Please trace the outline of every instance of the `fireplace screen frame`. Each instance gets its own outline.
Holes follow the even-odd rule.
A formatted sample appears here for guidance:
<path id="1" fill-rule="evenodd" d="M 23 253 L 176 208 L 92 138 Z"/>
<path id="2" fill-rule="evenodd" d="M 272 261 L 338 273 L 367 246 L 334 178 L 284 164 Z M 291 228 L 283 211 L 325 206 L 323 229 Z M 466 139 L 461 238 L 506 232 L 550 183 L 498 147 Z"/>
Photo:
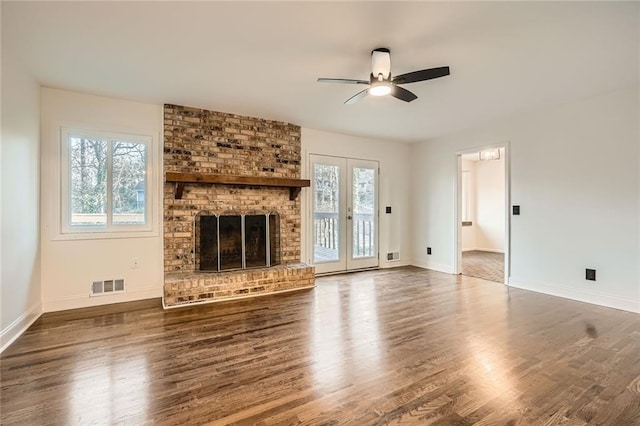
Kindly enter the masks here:
<path id="1" fill-rule="evenodd" d="M 277 212 L 252 211 L 250 212 L 240 213 L 233 211 L 221 213 L 216 213 L 208 211 L 201 211 L 195 216 L 194 230 L 194 255 L 195 259 L 194 266 L 196 272 L 223 272 L 252 269 L 267 268 L 281 264 L 281 243 L 280 218 Z M 240 217 L 241 239 L 241 264 L 237 267 L 224 267 L 222 264 L 222 257 L 220 241 L 220 217 Z M 265 240 L 264 244 L 265 260 L 264 264 L 253 266 L 247 266 L 247 238 L 246 219 L 248 216 L 253 217 L 264 217 L 264 234 Z M 215 248 L 214 252 L 216 260 L 213 262 L 202 262 L 203 253 L 202 239 L 207 237 L 203 233 L 202 218 L 212 219 L 215 218 Z M 271 238 L 271 233 L 275 233 L 273 241 Z"/>

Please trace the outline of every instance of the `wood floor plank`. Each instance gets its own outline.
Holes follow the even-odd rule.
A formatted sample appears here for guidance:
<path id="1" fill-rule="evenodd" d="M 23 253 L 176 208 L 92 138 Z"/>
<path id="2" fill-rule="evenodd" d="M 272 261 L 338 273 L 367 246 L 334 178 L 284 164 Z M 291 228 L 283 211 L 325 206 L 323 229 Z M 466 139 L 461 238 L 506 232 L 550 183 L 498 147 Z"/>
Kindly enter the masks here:
<path id="1" fill-rule="evenodd" d="M 0 424 L 133 424 L 176 425 L 194 424 L 289 425 L 384 425 L 389 424 L 490 425 L 640 425 L 640 315 L 520 290 L 475 278 L 454 276 L 411 267 L 318 278 L 313 290 L 268 297 L 163 311 L 158 299 L 42 315 L 0 358 Z"/>

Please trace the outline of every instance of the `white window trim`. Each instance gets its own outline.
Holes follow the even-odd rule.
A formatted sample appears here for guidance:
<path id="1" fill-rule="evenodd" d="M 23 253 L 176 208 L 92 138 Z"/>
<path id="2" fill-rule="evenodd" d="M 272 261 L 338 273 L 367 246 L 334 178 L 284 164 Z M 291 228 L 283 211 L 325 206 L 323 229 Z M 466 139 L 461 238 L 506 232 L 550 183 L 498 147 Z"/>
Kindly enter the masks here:
<path id="1" fill-rule="evenodd" d="M 55 204 L 57 204 L 55 223 L 57 224 L 52 240 L 74 240 L 124 238 L 141 238 L 158 236 L 158 214 L 156 204 L 159 196 L 157 179 L 155 171 L 158 167 L 159 155 L 157 151 L 156 137 L 135 132 L 115 132 L 92 128 L 91 126 L 66 125 L 59 125 L 57 133 L 58 167 L 55 192 L 56 196 Z M 117 139 L 145 144 L 147 148 L 146 162 L 145 197 L 145 225 L 112 225 L 105 227 L 74 227 L 70 225 L 71 210 L 70 205 L 70 177 L 68 149 L 68 139 L 70 135 L 103 138 L 109 140 Z"/>

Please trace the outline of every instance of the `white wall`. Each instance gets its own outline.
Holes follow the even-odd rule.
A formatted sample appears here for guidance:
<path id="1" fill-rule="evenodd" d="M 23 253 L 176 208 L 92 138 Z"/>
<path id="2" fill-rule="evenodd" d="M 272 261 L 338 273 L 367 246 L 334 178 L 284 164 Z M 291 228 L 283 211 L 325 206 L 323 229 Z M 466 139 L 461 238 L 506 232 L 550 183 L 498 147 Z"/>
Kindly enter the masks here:
<path id="1" fill-rule="evenodd" d="M 411 244 L 409 200 L 409 145 L 404 143 L 376 140 L 326 132 L 307 128 L 302 128 L 302 161 L 303 178 L 309 178 L 309 154 L 317 154 L 379 161 L 380 166 L 379 187 L 379 235 L 380 267 L 393 267 L 409 264 Z M 307 263 L 312 263 L 310 215 L 309 207 L 311 198 L 310 189 L 303 190 L 302 207 L 303 222 L 302 252 L 302 260 Z M 400 252 L 400 260 L 390 262 L 385 259 L 388 252 Z M 385 206 L 392 206 L 392 214 L 385 214 Z"/>
<path id="2" fill-rule="evenodd" d="M 470 211 L 471 225 L 461 227 L 461 250 L 464 251 L 475 250 L 477 246 L 476 241 L 476 216 L 475 211 L 476 199 L 475 201 L 476 193 L 476 162 L 471 160 L 463 160 L 461 162 L 461 171 L 468 173 L 469 178 L 468 185 L 468 201 Z"/>
<path id="3" fill-rule="evenodd" d="M 639 203 L 638 122 L 638 88 L 637 86 L 486 125 L 480 128 L 416 144 L 411 148 L 413 193 L 412 211 L 414 264 L 452 273 L 454 262 L 454 200 L 455 152 L 508 141 L 511 161 L 511 204 L 521 205 L 521 216 L 511 216 L 511 270 L 510 285 L 598 304 L 640 312 L 640 287 L 637 263 L 639 256 L 638 238 L 640 215 Z M 596 268 L 597 282 L 585 281 L 585 268 Z M 433 246 L 433 256 L 426 256 L 426 245 Z"/>
<path id="4" fill-rule="evenodd" d="M 504 150 L 502 147 L 500 160 L 478 161 L 475 166 L 476 175 L 475 184 L 476 203 L 475 208 L 475 220 L 474 225 L 476 237 L 476 249 L 485 251 L 504 252 L 505 226 L 505 173 Z"/>
<path id="5" fill-rule="evenodd" d="M 42 313 L 41 301 L 39 234 L 39 148 L 40 144 L 39 99 L 39 86 L 33 78 L 29 76 L 7 49 L 2 48 L 2 101 L 1 190 L 1 223 L 0 340 L 0 351 L 21 334 Z"/>
<path id="6" fill-rule="evenodd" d="M 141 299 L 161 296 L 163 285 L 163 257 L 161 221 L 162 211 L 161 183 L 163 179 L 161 157 L 162 105 L 153 105 L 47 88 L 43 88 L 41 94 L 42 142 L 42 218 L 41 222 L 42 242 L 42 299 L 45 312 Z M 150 177 L 156 196 L 155 202 L 150 206 L 153 210 L 155 233 L 149 237 L 129 238 L 111 238 L 72 240 L 57 240 L 60 220 L 59 189 L 59 163 L 60 125 L 68 125 L 114 132 L 150 135 L 154 137 L 154 153 L 158 162 L 154 176 Z M 124 277 L 126 281 L 126 293 L 89 298 L 90 284 L 94 279 L 105 279 L 112 277 Z M 139 258 L 140 269 L 132 269 L 132 258 Z"/>

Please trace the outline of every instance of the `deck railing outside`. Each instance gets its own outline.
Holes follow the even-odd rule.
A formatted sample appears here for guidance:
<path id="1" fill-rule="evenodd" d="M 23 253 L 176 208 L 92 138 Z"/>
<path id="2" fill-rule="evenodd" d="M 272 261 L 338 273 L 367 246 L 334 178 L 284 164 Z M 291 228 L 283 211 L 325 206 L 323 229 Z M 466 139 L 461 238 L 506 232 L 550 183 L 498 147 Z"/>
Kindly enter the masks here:
<path id="1" fill-rule="evenodd" d="M 316 248 L 320 248 L 325 250 L 316 250 L 316 254 L 323 253 L 331 253 L 335 250 L 336 256 L 326 259 L 320 259 L 316 255 L 316 261 L 325 260 L 337 260 L 337 253 L 339 241 L 339 226 L 337 213 L 322 213 L 316 212 L 314 215 L 314 244 Z M 374 256 L 375 238 L 375 233 L 374 218 L 372 214 L 354 214 L 351 223 L 353 227 L 353 258 Z"/>

